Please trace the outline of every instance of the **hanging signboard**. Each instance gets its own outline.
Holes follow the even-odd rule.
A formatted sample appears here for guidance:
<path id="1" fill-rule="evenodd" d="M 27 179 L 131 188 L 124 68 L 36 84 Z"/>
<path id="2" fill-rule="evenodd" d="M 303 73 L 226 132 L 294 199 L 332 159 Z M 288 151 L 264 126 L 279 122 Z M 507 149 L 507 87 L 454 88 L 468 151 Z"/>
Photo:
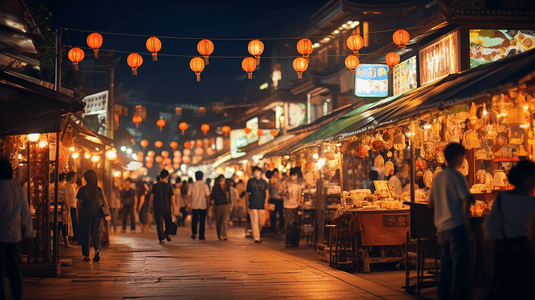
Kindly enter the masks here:
<path id="1" fill-rule="evenodd" d="M 259 128 L 259 121 L 258 117 L 254 117 L 246 122 L 246 127 L 251 130 L 250 133 L 247 134 L 247 140 L 248 144 L 254 143 L 254 142 L 258 141 L 258 136 L 257 132 Z"/>
<path id="2" fill-rule="evenodd" d="M 492 30 L 472 29 L 470 32 L 470 69 L 486 63 L 493 62 L 512 55 L 518 54 L 531 49 L 535 48 L 535 31 L 531 30 Z"/>
<path id="3" fill-rule="evenodd" d="M 420 74 L 421 86 L 434 81 L 435 81 L 448 75 L 449 74 L 459 72 L 459 45 L 458 32 L 454 31 L 439 38 L 426 46 L 419 52 Z"/>
<path id="4" fill-rule="evenodd" d="M 229 138 L 230 138 L 230 149 L 231 157 L 233 158 L 237 158 L 243 156 L 243 152 L 239 151 L 239 148 L 247 145 L 247 137 L 245 131 L 242 129 L 239 129 L 235 130 L 231 130 Z"/>
<path id="5" fill-rule="evenodd" d="M 401 94 L 416 88 L 417 87 L 417 83 L 416 56 L 414 56 L 396 65 L 393 69 L 393 96 Z"/>
<path id="6" fill-rule="evenodd" d="M 361 97 L 384 97 L 388 96 L 388 69 L 387 65 L 379 64 L 362 64 L 357 67 L 356 72 L 355 95 Z"/>

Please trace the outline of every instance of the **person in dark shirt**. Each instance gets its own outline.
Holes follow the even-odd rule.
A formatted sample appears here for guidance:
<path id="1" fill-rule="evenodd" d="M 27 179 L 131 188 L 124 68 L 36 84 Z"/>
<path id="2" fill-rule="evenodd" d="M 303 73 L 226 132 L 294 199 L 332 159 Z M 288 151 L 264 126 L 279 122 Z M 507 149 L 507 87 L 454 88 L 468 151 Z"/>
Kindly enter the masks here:
<path id="1" fill-rule="evenodd" d="M 169 172 L 165 169 L 160 172 L 160 179 L 158 183 L 154 184 L 151 191 L 150 202 L 153 203 L 154 217 L 157 227 L 158 240 L 162 245 L 167 238 L 167 241 L 171 241 L 170 234 L 172 223 L 172 217 L 171 213 L 175 202 L 174 199 L 174 194 L 172 186 L 168 183 L 169 177 Z M 165 223 L 165 231 L 164 228 L 164 221 Z"/>
<path id="2" fill-rule="evenodd" d="M 131 232 L 135 232 L 136 228 L 134 209 L 137 203 L 137 198 L 135 190 L 131 188 L 132 179 L 128 178 L 124 180 L 124 189 L 122 190 L 120 195 L 123 214 L 123 221 L 122 232 L 126 231 L 128 216 L 130 216 Z"/>
<path id="3" fill-rule="evenodd" d="M 253 169 L 253 178 L 249 179 L 247 183 L 246 191 L 248 196 L 249 211 L 255 243 L 260 243 L 260 232 L 264 222 L 265 214 L 265 210 L 268 206 L 269 196 L 268 184 L 265 180 L 261 178 L 262 171 L 259 167 L 255 166 Z"/>
<path id="4" fill-rule="evenodd" d="M 230 215 L 230 198 L 229 187 L 226 186 L 226 180 L 224 175 L 220 175 L 216 178 L 215 183 L 210 196 L 212 203 L 214 213 L 214 217 L 216 224 L 216 229 L 219 240 L 227 240 L 227 231 L 228 223 Z"/>

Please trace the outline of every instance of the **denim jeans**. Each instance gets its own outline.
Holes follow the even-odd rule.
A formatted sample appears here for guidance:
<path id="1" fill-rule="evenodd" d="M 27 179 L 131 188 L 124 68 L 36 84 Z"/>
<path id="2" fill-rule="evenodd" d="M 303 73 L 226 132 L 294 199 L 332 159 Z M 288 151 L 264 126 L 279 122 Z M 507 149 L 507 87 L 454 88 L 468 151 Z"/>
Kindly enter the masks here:
<path id="1" fill-rule="evenodd" d="M 449 230 L 443 231 L 438 233 L 438 242 L 441 247 L 442 253 L 438 289 L 438 299 L 466 299 L 469 285 L 469 270 L 470 256 L 468 240 L 464 224 Z"/>

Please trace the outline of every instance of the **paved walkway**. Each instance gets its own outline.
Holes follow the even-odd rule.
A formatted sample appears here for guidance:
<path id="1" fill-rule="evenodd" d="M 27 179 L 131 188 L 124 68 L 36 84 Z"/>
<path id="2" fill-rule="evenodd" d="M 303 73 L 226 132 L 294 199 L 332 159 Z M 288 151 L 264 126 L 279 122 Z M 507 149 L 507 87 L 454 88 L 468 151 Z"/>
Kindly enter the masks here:
<path id="1" fill-rule="evenodd" d="M 401 287 L 404 283 L 404 271 L 376 271 L 368 274 L 345 272 L 328 267 L 328 263 L 320 259 L 311 246 L 304 246 L 297 248 L 285 248 L 280 237 L 266 237 L 263 243 L 255 244 L 251 238 L 244 238 L 244 228 L 230 227 L 229 241 L 218 241 L 214 229 L 208 229 L 205 241 L 191 240 L 189 227 L 179 229 L 178 236 L 173 236 L 173 241 L 159 246 L 154 228 L 150 234 L 132 233 L 111 234 L 112 244 L 104 249 L 101 262 L 83 262 L 80 247 L 72 249 L 61 249 L 63 257 L 72 258 L 73 262 L 70 267 L 63 267 L 61 278 L 24 278 L 25 299 L 300 299 L 418 299 L 407 295 Z M 426 292 L 430 299 L 435 296 L 436 290 L 430 289 Z"/>

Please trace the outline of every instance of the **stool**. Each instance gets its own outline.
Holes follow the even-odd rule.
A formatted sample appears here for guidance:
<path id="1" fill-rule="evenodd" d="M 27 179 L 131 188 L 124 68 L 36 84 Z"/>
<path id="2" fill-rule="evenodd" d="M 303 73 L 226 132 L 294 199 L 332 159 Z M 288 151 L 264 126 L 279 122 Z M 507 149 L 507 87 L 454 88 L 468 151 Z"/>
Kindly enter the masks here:
<path id="1" fill-rule="evenodd" d="M 329 228 L 330 232 L 329 237 L 329 267 L 339 268 L 343 265 L 353 268 L 355 264 L 356 255 L 355 254 L 355 237 L 350 234 L 350 230 L 348 224 L 327 224 L 325 228 Z"/>
<path id="2" fill-rule="evenodd" d="M 436 238 L 410 238 L 409 232 L 407 232 L 406 251 L 406 257 L 405 261 L 406 265 L 406 276 L 405 289 L 408 294 L 414 294 L 415 290 L 417 295 L 420 295 L 421 289 L 436 286 L 438 283 L 438 278 L 439 270 L 437 256 L 438 255 L 437 248 Z M 425 245 L 433 247 L 434 251 L 434 267 L 428 268 L 425 267 Z M 410 267 L 411 259 L 416 259 L 416 276 L 411 276 Z M 409 252 L 409 245 L 416 245 L 416 252 Z M 417 281 L 411 285 L 412 280 Z M 425 271 L 428 271 L 426 275 Z"/>

